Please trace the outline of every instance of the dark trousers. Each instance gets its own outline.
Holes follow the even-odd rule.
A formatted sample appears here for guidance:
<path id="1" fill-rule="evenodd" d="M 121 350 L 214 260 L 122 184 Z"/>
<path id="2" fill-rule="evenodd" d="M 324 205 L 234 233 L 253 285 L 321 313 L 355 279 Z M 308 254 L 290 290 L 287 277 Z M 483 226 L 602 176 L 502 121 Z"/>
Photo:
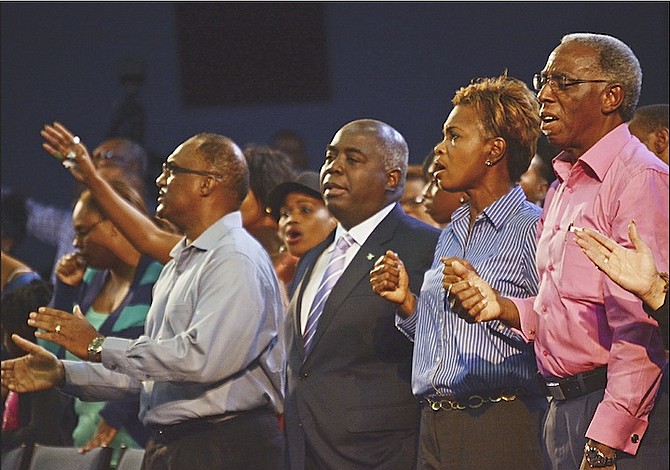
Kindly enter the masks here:
<path id="1" fill-rule="evenodd" d="M 142 469 L 147 470 L 279 470 L 284 469 L 284 437 L 279 427 L 276 415 L 268 411 L 267 413 L 244 413 L 230 420 L 218 423 L 212 430 L 191 434 L 166 443 L 152 437 L 147 444 Z"/>
<path id="2" fill-rule="evenodd" d="M 546 397 L 539 397 L 520 397 L 513 401 L 485 404 L 476 409 L 434 411 L 429 407 L 423 407 L 421 419 L 418 468 L 422 470 L 483 470 L 487 469 L 506 470 L 542 470 L 541 423 L 547 407 Z"/>
<path id="3" fill-rule="evenodd" d="M 551 470 L 578 469 L 583 457 L 583 450 L 587 439 L 585 435 L 597 407 L 604 397 L 604 389 L 583 396 L 563 401 L 552 400 L 544 425 L 544 436 L 546 457 L 551 464 Z M 617 454 L 616 470 L 667 470 L 669 461 L 668 436 L 669 409 L 668 400 L 668 365 L 665 366 L 662 382 L 653 409 L 649 416 L 649 425 L 640 443 L 637 454 L 633 456 L 620 451 Z"/>

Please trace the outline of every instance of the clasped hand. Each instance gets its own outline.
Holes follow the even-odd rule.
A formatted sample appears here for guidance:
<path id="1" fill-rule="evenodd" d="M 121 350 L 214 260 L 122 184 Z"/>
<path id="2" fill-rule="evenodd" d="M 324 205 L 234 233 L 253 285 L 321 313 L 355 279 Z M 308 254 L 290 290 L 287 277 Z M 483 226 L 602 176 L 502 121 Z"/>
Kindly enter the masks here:
<path id="1" fill-rule="evenodd" d="M 502 310 L 497 293 L 479 276 L 470 263 L 463 259 L 451 257 L 441 259 L 444 264 L 443 275 L 443 282 L 450 308 L 454 313 L 470 322 L 482 322 L 497 319 L 501 316 Z"/>

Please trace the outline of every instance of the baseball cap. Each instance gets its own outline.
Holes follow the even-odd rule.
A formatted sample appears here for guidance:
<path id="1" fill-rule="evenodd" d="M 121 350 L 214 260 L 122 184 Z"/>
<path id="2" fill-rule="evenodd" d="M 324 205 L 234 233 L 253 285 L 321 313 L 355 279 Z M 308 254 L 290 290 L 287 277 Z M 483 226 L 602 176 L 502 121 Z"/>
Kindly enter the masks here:
<path id="1" fill-rule="evenodd" d="M 269 204 L 268 208 L 275 219 L 279 219 L 279 211 L 285 200 L 287 195 L 294 192 L 305 194 L 319 199 L 323 199 L 320 189 L 319 173 L 312 171 L 306 171 L 299 174 L 295 180 L 281 183 L 274 188 L 269 194 L 268 198 Z"/>

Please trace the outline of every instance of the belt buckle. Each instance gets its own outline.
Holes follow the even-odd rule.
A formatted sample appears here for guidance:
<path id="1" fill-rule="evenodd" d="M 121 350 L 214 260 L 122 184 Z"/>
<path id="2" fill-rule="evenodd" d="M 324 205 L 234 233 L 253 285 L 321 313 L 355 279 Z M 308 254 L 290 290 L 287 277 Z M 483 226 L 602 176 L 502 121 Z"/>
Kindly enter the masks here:
<path id="1" fill-rule="evenodd" d="M 546 382 L 547 389 L 553 398 L 559 400 L 566 400 L 566 397 L 560 383 L 556 382 Z"/>

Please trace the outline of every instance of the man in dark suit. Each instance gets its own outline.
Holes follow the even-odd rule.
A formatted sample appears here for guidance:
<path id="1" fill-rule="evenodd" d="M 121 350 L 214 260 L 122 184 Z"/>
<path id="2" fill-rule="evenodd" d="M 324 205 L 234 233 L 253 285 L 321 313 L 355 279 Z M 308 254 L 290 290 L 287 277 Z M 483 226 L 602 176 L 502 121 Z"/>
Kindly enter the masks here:
<path id="1" fill-rule="evenodd" d="M 419 418 L 419 407 L 410 387 L 412 344 L 395 326 L 395 306 L 375 294 L 370 287 L 369 274 L 376 260 L 388 250 L 399 253 L 408 271 L 411 291 L 418 293 L 426 270 L 431 263 L 439 231 L 405 214 L 397 203 L 403 192 L 408 156 L 407 144 L 401 134 L 386 123 L 368 119 L 349 122 L 337 132 L 327 147 L 325 161 L 321 170 L 321 190 L 329 210 L 339 221 L 337 228 L 324 242 L 302 256 L 296 275 L 302 279 L 290 304 L 286 325 L 288 363 L 285 414 L 291 469 L 378 469 L 401 470 L 415 468 Z M 349 247 L 343 255 L 346 267 L 332 288 L 322 297 L 322 278 L 328 278 L 336 251 L 335 244 L 345 234 Z M 322 310 L 315 322 L 310 318 L 321 298 L 326 298 Z"/>

